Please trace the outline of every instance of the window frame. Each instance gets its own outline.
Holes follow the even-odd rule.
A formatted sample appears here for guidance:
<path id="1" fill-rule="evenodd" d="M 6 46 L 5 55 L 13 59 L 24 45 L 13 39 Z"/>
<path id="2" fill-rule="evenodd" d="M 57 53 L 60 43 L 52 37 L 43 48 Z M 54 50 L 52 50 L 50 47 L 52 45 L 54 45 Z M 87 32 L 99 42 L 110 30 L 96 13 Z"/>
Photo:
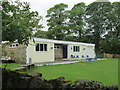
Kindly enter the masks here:
<path id="1" fill-rule="evenodd" d="M 73 46 L 73 52 L 80 52 L 80 46 Z"/>
<path id="2" fill-rule="evenodd" d="M 60 49 L 60 46 L 54 46 L 54 49 Z"/>
<path id="3" fill-rule="evenodd" d="M 46 44 L 40 43 L 36 43 L 35 47 L 35 51 L 38 52 L 45 52 L 48 51 L 48 44 Z M 38 51 L 37 50 L 36 48 L 37 44 L 38 44 Z"/>
<path id="4" fill-rule="evenodd" d="M 19 46 L 19 44 L 17 43 L 13 43 L 9 45 L 9 48 L 18 48 Z M 17 45 L 17 46 L 16 47 L 16 45 Z"/>

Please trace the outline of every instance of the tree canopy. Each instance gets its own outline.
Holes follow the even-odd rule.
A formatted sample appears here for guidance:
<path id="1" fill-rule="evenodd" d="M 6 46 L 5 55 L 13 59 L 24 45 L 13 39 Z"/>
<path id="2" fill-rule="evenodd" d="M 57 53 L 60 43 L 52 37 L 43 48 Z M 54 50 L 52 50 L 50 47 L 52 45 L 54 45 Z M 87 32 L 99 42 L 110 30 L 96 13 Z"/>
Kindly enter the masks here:
<path id="1" fill-rule="evenodd" d="M 84 27 L 86 23 L 85 20 L 86 16 L 85 12 L 86 14 L 85 10 L 86 12 L 86 7 L 85 3 L 79 3 L 75 5 L 74 6 L 69 12 L 69 17 L 68 15 L 69 20 L 68 25 L 69 23 L 68 27 L 69 25 L 69 30 L 70 34 L 72 34 L 76 36 L 77 41 L 80 41 L 84 32 Z"/>
<path id="2" fill-rule="evenodd" d="M 47 16 L 46 17 L 48 18 L 47 23 L 48 21 L 49 30 L 48 28 L 49 33 L 49 37 L 53 39 L 59 39 L 57 40 L 64 39 L 66 30 L 66 14 L 67 14 L 65 10 L 68 6 L 68 5 L 61 3 L 56 5 L 55 6 L 50 8 L 47 12 Z"/>
<path id="3" fill-rule="evenodd" d="M 18 0 L 14 1 L 4 2 L 2 2 L 2 41 L 8 41 L 12 42 L 17 41 L 19 43 L 23 44 L 27 44 L 29 43 L 29 39 L 32 37 L 33 33 L 33 31 L 37 30 L 43 27 L 42 26 L 42 25 L 39 24 L 39 20 L 43 17 L 39 16 L 39 15 L 37 11 L 30 11 L 30 7 L 28 3 L 26 2 L 21 2 Z"/>
<path id="4" fill-rule="evenodd" d="M 109 53 L 120 53 L 120 51 L 116 48 L 119 48 L 120 46 L 120 19 L 120 2 L 114 2 L 112 3 L 107 0 L 104 2 L 99 2 L 99 0 L 96 0 L 96 2 L 94 2 L 88 5 L 86 5 L 83 3 L 81 3 L 75 4 L 71 10 L 66 10 L 67 6 L 66 4 L 58 4 L 48 10 L 47 17 L 50 18 L 46 21 L 48 21 L 49 30 L 48 28 L 48 37 L 47 38 L 57 39 L 73 41 L 79 41 L 91 43 L 95 43 L 95 49 L 96 53 L 104 53 L 102 52 Z"/>
<path id="5" fill-rule="evenodd" d="M 28 44 L 30 42 L 28 41 L 32 36 L 36 37 L 53 39 L 64 40 L 75 41 L 80 42 L 80 41 L 88 43 L 95 43 L 95 49 L 96 53 L 109 53 L 120 54 L 120 52 L 118 48 L 120 48 L 120 2 L 114 2 L 112 3 L 107 0 L 104 2 L 98 2 L 99 0 L 88 5 L 85 5 L 85 3 L 79 3 L 74 5 L 71 10 L 68 10 L 68 5 L 63 3 L 57 4 L 47 10 L 47 16 L 46 14 L 48 25 L 48 31 L 41 31 L 42 25 L 38 23 L 42 19 L 41 15 L 40 17 L 37 11 L 30 11 L 30 7 L 28 3 L 24 2 L 22 2 L 15 0 L 17 1 L 12 2 L 12 1 L 2 3 L 2 31 L 2 41 L 8 41 L 12 42 L 16 40 L 20 43 Z M 32 32 L 36 32 L 35 34 Z"/>
<path id="6" fill-rule="evenodd" d="M 87 15 L 90 17 L 87 19 L 88 25 L 88 29 L 90 34 L 91 33 L 93 37 L 94 41 L 94 42 L 96 45 L 96 53 L 100 52 L 100 41 L 102 37 L 102 35 L 106 34 L 105 33 L 108 29 L 107 30 L 109 20 L 108 19 L 109 12 L 110 14 L 112 9 L 111 7 L 111 3 L 109 2 L 93 2 L 95 3 L 90 3 L 92 4 L 88 5 L 87 10 Z"/>

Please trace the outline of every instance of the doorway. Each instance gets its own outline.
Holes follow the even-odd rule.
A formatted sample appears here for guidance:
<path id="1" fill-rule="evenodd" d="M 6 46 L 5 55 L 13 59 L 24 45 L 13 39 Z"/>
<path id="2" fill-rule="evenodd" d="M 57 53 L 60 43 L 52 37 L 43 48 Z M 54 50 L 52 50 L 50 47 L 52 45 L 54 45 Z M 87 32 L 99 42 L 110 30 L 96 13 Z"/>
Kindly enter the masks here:
<path id="1" fill-rule="evenodd" d="M 68 56 L 68 46 L 67 45 L 63 45 L 63 58 L 67 58 Z"/>

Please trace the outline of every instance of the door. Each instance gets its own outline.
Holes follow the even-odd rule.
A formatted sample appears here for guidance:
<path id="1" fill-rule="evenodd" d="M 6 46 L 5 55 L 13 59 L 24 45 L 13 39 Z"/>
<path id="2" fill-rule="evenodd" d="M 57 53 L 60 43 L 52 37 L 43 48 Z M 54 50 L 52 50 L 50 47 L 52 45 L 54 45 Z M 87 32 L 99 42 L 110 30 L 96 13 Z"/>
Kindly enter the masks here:
<path id="1" fill-rule="evenodd" d="M 63 58 L 67 58 L 68 49 L 67 45 L 64 45 L 63 48 Z"/>

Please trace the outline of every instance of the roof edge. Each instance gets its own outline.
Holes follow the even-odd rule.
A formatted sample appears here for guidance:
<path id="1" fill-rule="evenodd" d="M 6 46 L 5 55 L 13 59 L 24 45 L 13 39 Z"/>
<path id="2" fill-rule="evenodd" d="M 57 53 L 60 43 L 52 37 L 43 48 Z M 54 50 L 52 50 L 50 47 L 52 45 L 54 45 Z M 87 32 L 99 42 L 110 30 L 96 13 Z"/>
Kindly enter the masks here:
<path id="1" fill-rule="evenodd" d="M 31 39 L 34 39 L 36 41 L 49 42 L 54 43 L 58 44 L 56 43 L 61 44 L 76 44 L 89 46 L 95 46 L 95 44 L 89 43 L 77 42 L 69 41 L 57 40 L 50 39 L 38 38 L 34 37 Z"/>

